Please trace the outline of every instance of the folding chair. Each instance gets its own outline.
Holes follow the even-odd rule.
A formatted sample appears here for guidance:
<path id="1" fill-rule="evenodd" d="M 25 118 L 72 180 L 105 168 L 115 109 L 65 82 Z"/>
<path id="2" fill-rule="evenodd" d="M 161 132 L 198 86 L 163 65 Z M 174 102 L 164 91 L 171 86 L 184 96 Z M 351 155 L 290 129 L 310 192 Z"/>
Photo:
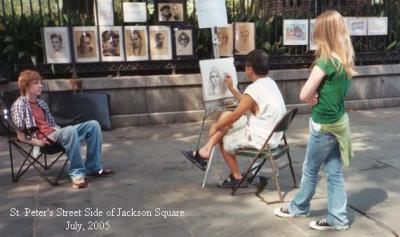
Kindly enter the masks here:
<path id="1" fill-rule="evenodd" d="M 59 180 L 64 172 L 68 159 L 65 159 L 63 165 L 56 178 L 50 178 L 46 171 L 52 168 L 56 163 L 65 153 L 64 147 L 56 143 L 39 148 L 39 150 L 32 145 L 21 142 L 17 137 L 15 127 L 11 120 L 9 113 L 10 104 L 6 103 L 7 101 L 11 101 L 8 97 L 7 100 L 3 93 L 0 98 L 0 99 L 4 105 L 2 110 L 2 114 L 0 122 L 1 126 L 6 133 L 9 146 L 9 152 L 11 168 L 12 182 L 18 182 L 22 175 L 23 175 L 32 167 L 37 170 L 42 178 L 54 186 L 58 185 Z M 14 159 L 14 151 L 16 151 L 23 156 L 23 161 L 15 168 L 16 163 Z M 32 129 L 24 131 L 26 135 L 31 135 L 32 133 L 36 132 L 37 128 L 32 128 Z M 51 155 L 57 155 L 52 159 L 48 158 Z"/>
<path id="2" fill-rule="evenodd" d="M 297 108 L 296 107 L 286 112 L 286 113 L 282 118 L 275 126 L 271 133 L 268 136 L 264 144 L 260 150 L 252 148 L 241 148 L 235 151 L 235 154 L 238 155 L 248 157 L 254 157 L 252 161 L 244 173 L 241 182 L 235 187 L 233 189 L 231 194 L 234 195 L 239 187 L 243 184 L 244 181 L 251 183 L 267 160 L 270 160 L 273 176 L 278 194 L 281 202 L 283 201 L 283 197 L 281 191 L 279 179 L 279 168 L 276 166 L 275 161 L 276 160 L 285 154 L 287 154 L 290 169 L 295 189 L 297 186 L 296 178 L 295 176 L 291 158 L 289 151 L 289 146 L 286 139 L 285 133 L 288 129 L 290 124 L 294 118 L 297 112 Z M 279 145 L 277 148 L 271 149 L 268 144 L 268 143 L 272 136 L 275 132 L 283 132 L 282 140 L 284 141 L 284 145 Z M 258 159 L 262 159 L 261 163 L 256 163 Z M 251 177 L 249 179 L 248 176 L 252 173 Z"/>

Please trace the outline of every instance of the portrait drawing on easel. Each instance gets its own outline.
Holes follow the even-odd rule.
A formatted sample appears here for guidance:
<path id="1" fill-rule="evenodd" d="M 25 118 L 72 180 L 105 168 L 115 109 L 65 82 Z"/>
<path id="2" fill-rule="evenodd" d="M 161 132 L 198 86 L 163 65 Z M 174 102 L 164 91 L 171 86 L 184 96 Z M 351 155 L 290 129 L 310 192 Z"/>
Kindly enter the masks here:
<path id="1" fill-rule="evenodd" d="M 202 60 L 200 62 L 200 69 L 202 77 L 202 82 L 204 101 L 206 102 L 218 100 L 223 100 L 229 98 L 235 99 L 231 93 L 226 87 L 224 78 L 226 74 L 231 75 L 233 83 L 236 87 L 237 83 L 237 78 L 236 71 L 233 58 L 226 58 L 222 59 Z"/>

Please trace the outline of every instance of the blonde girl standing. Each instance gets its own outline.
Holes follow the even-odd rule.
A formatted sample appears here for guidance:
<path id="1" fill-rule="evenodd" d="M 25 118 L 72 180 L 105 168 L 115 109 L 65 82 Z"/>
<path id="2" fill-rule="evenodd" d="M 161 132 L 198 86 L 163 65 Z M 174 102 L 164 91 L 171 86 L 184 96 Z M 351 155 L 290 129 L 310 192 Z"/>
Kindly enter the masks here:
<path id="1" fill-rule="evenodd" d="M 317 46 L 316 59 L 310 75 L 302 89 L 300 95 L 300 100 L 313 106 L 309 126 L 310 134 L 303 166 L 300 190 L 288 206 L 274 209 L 275 215 L 283 217 L 308 216 L 310 211 L 310 202 L 315 192 L 318 179 L 318 173 L 321 165 L 323 165 L 327 177 L 328 199 L 328 211 L 327 216 L 319 220 L 310 222 L 310 227 L 319 230 L 345 230 L 349 228 L 349 222 L 346 208 L 347 203 L 342 166 L 348 166 L 352 155 L 348 115 L 345 111 L 344 99 L 349 90 L 352 77 L 355 73 L 354 66 L 354 53 L 347 27 L 343 18 L 337 11 L 329 10 L 320 15 L 316 20 L 314 34 L 314 39 Z"/>

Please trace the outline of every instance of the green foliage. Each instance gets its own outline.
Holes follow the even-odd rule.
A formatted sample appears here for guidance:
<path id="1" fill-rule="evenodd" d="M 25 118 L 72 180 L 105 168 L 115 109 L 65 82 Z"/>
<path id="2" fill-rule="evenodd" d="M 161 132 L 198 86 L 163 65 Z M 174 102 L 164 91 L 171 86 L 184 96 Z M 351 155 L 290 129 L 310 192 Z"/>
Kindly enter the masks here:
<path id="1" fill-rule="evenodd" d="M 42 54 L 42 44 L 40 27 L 41 29 L 41 18 L 38 14 L 26 17 L 26 15 L 15 16 L 15 19 L 11 16 L 4 16 L 2 25 L 0 28 L 0 60 L 10 64 L 35 64 L 43 61 Z M 41 17 L 46 18 L 46 16 Z"/>

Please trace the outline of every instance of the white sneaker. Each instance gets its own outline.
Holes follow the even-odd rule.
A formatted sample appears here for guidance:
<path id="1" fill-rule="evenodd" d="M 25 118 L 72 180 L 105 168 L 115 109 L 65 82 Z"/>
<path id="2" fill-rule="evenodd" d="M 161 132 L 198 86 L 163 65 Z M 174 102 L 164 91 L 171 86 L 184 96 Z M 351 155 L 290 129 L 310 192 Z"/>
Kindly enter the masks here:
<path id="1" fill-rule="evenodd" d="M 84 177 L 82 176 L 77 176 L 72 178 L 72 187 L 76 189 L 85 188 L 87 187 L 87 182 L 86 182 Z"/>
<path id="2" fill-rule="evenodd" d="M 349 226 L 348 225 L 342 226 L 333 226 L 327 223 L 326 217 L 317 221 L 312 221 L 309 223 L 309 227 L 316 230 L 323 230 L 321 231 L 328 230 L 348 230 L 349 228 Z"/>
<path id="3" fill-rule="evenodd" d="M 296 215 L 290 213 L 287 207 L 286 206 L 284 207 L 277 208 L 274 210 L 274 214 L 279 217 L 287 218 L 300 217 L 308 217 L 309 215 L 309 213 L 305 214 L 298 215 L 294 216 Z"/>
<path id="4" fill-rule="evenodd" d="M 290 213 L 287 207 L 279 207 L 281 208 L 277 208 L 274 210 L 274 214 L 277 216 L 286 218 L 290 218 L 294 217 L 294 215 Z"/>

